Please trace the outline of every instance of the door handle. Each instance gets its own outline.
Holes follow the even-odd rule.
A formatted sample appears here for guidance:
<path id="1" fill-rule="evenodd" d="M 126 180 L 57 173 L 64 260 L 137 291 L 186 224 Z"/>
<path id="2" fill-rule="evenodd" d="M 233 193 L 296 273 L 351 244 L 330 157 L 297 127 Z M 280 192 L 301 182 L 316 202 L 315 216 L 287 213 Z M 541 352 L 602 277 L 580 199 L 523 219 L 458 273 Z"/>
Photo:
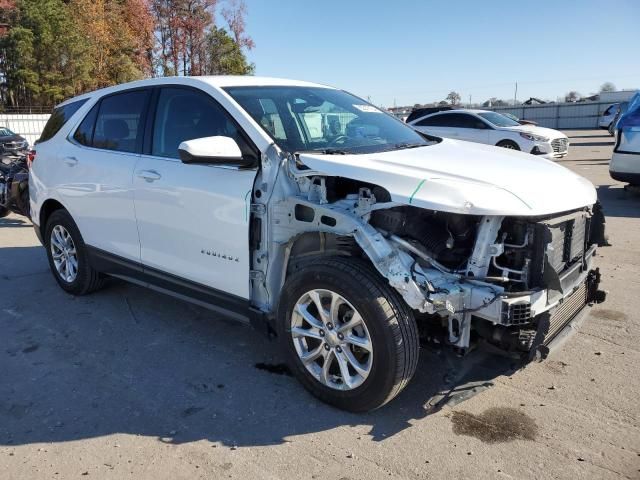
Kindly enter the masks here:
<path id="1" fill-rule="evenodd" d="M 137 172 L 137 176 L 147 181 L 148 182 L 152 182 L 160 179 L 162 177 L 161 176 L 157 171 L 153 170 L 141 170 Z"/>
<path id="2" fill-rule="evenodd" d="M 72 167 L 76 165 L 78 163 L 78 159 L 76 157 L 70 156 L 72 157 L 65 157 L 64 159 L 64 163 L 68 166 Z"/>

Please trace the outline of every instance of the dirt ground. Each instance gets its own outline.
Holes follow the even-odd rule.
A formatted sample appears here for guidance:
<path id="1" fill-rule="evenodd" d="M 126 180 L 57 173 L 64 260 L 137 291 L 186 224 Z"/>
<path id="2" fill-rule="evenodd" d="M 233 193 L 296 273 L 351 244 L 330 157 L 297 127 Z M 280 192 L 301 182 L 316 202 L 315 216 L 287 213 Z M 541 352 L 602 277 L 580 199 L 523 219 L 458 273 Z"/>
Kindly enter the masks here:
<path id="1" fill-rule="evenodd" d="M 640 197 L 627 193 L 607 175 L 613 140 L 603 131 L 570 131 L 570 155 L 560 162 L 595 183 L 606 213 L 611 246 L 599 250 L 598 261 L 609 296 L 607 302 L 594 308 L 581 330 L 548 360 L 513 372 L 504 358 L 462 363 L 438 352 L 425 351 L 411 385 L 393 402 L 379 411 L 363 415 L 346 414 L 317 402 L 281 367 L 276 346 L 251 329 L 219 319 L 212 313 L 145 289 L 115 281 L 106 289 L 88 297 L 74 298 L 64 293 L 55 283 L 30 224 L 13 215 L 0 221 L 0 479 L 101 478 L 170 479 L 225 478 L 254 479 L 503 478 L 525 479 L 640 478 Z M 445 392 L 460 396 L 440 409 L 434 408 Z"/>

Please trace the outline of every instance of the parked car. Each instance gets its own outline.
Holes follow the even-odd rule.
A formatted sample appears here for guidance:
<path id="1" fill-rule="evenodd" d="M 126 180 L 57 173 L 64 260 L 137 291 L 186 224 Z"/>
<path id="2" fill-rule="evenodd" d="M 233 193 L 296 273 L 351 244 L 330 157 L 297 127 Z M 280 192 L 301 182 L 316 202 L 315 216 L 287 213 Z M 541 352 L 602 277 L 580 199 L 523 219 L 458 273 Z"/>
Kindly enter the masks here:
<path id="1" fill-rule="evenodd" d="M 482 110 L 453 110 L 428 115 L 408 123 L 413 127 L 421 132 L 436 136 L 492 145 L 509 149 L 518 150 L 548 158 L 561 158 L 568 154 L 569 138 L 561 132 L 552 129 L 528 125 L 521 125 L 517 122 L 497 112 Z"/>
<path id="2" fill-rule="evenodd" d="M 22 154 L 26 154 L 29 148 L 29 143 L 25 138 L 15 133 L 6 127 L 0 127 L 0 157 L 8 157 Z"/>
<path id="3" fill-rule="evenodd" d="M 611 136 L 615 136 L 616 132 L 616 128 L 618 121 L 623 114 L 627 111 L 630 102 L 621 102 L 618 107 L 615 115 L 609 126 L 608 131 Z"/>
<path id="4" fill-rule="evenodd" d="M 498 112 L 505 116 L 517 122 L 521 125 L 537 125 L 537 122 L 534 121 L 521 119 L 514 115 L 510 113 L 502 112 Z"/>
<path id="5" fill-rule="evenodd" d="M 613 121 L 616 115 L 619 111 L 620 103 L 615 103 L 606 108 L 600 117 L 598 124 L 600 129 L 610 130 Z"/>
<path id="6" fill-rule="evenodd" d="M 79 296 L 99 289 L 109 274 L 201 305 L 275 335 L 291 370 L 308 390 L 325 402 L 350 411 L 365 411 L 385 405 L 405 387 L 417 368 L 420 335 L 440 338 L 442 343 L 462 354 L 482 339 L 524 357 L 543 356 L 578 324 L 587 303 L 604 298 L 597 290 L 600 276 L 592 261 L 604 225 L 593 184 L 555 163 L 517 152 L 422 135 L 394 117 L 344 91 L 312 83 L 247 76 L 152 78 L 75 97 L 58 106 L 39 141 L 30 171 L 31 210 L 35 231 L 44 244 L 53 276 L 63 291 Z"/>
<path id="7" fill-rule="evenodd" d="M 628 103 L 628 107 L 625 113 L 617 120 L 616 129 L 616 141 L 609 167 L 611 177 L 616 180 L 628 183 L 635 186 L 640 186 L 640 92 L 637 92 Z"/>
<path id="8" fill-rule="evenodd" d="M 438 112 L 443 111 L 453 110 L 453 107 L 449 106 L 440 106 L 438 107 L 426 107 L 414 108 L 409 115 L 405 120 L 406 123 L 409 123 L 416 119 L 421 118 L 427 115 Z"/>

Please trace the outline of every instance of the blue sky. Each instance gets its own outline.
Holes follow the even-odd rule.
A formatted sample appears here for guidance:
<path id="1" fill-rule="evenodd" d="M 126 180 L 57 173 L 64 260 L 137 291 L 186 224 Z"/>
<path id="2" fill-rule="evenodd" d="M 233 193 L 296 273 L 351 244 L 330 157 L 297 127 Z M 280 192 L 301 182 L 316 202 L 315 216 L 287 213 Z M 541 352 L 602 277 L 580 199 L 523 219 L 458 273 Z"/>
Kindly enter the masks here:
<path id="1" fill-rule="evenodd" d="M 465 101 L 483 101 L 493 96 L 512 100 L 514 93 L 514 83 L 518 80 L 518 100 L 525 100 L 531 96 L 553 99 L 571 90 L 586 94 L 597 92 L 602 82 L 611 81 L 619 88 L 640 88 L 640 0 L 574 1 L 506 1 L 330 0 L 246 0 L 248 8 L 247 30 L 257 44 L 248 56 L 256 65 L 256 74 L 301 79 L 334 85 L 386 106 L 422 103 L 443 99 L 451 89 L 459 92 Z"/>

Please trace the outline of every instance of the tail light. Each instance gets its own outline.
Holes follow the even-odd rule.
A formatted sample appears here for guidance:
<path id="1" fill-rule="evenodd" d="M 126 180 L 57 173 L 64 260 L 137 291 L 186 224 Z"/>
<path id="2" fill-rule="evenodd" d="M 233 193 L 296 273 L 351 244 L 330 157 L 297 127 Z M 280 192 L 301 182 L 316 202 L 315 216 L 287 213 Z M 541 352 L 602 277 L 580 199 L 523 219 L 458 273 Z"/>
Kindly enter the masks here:
<path id="1" fill-rule="evenodd" d="M 35 160 L 36 156 L 36 150 L 32 149 L 27 152 L 27 165 L 29 169 L 30 169 L 32 165 Z"/>

